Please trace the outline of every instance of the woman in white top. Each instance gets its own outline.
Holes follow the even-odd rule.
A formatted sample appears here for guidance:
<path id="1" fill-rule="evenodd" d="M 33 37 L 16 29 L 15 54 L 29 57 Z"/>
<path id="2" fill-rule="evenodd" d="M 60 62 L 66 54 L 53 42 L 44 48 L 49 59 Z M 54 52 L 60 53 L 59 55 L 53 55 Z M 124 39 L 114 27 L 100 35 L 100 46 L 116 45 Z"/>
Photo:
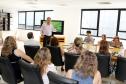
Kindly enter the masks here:
<path id="1" fill-rule="evenodd" d="M 49 49 L 45 47 L 44 47 L 40 49 L 39 49 L 37 53 L 34 58 L 34 63 L 39 65 L 40 69 L 40 73 L 41 73 L 44 84 L 49 84 L 49 80 L 47 75 L 48 71 L 51 71 L 56 72 L 56 66 L 55 68 L 54 64 L 51 63 L 51 55 Z"/>

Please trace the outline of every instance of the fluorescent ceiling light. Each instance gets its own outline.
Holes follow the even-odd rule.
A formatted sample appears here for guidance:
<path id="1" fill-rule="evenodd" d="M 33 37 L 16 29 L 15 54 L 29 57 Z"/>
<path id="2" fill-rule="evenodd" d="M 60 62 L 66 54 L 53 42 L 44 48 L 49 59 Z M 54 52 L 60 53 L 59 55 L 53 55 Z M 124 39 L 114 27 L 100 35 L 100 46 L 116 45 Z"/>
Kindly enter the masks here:
<path id="1" fill-rule="evenodd" d="M 113 4 L 110 2 L 96 2 L 99 4 Z"/>

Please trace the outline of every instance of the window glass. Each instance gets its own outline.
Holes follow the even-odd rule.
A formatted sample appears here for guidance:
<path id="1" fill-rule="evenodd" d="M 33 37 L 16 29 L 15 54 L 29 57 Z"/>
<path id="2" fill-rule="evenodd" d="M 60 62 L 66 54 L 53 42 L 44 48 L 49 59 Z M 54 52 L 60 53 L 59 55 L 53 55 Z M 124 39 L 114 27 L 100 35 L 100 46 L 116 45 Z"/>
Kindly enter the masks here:
<path id="1" fill-rule="evenodd" d="M 121 11 L 120 21 L 120 25 L 119 30 L 122 31 L 126 31 L 126 11 Z"/>
<path id="2" fill-rule="evenodd" d="M 125 36 L 126 38 L 126 32 L 118 32 L 118 36 L 121 38 L 126 39 Z"/>
<path id="3" fill-rule="evenodd" d="M 45 19 L 44 18 L 44 12 L 35 12 L 35 25 L 41 25 L 41 20 Z"/>
<path id="4" fill-rule="evenodd" d="M 24 25 L 20 24 L 18 26 L 19 29 L 25 29 L 25 25 L 23 24 Z"/>
<path id="5" fill-rule="evenodd" d="M 26 24 L 28 26 L 33 26 L 34 14 L 34 12 L 27 12 L 26 15 L 27 13 Z"/>
<path id="6" fill-rule="evenodd" d="M 91 30 L 92 31 L 92 35 L 97 36 L 101 36 L 102 34 L 106 34 L 108 38 L 109 37 L 119 36 L 123 39 L 126 39 L 125 35 L 126 37 L 126 9 L 82 9 L 81 22 L 82 20 L 80 27 L 80 33 L 81 35 L 85 35 L 85 31 L 87 30 Z"/>
<path id="7" fill-rule="evenodd" d="M 33 29 L 34 19 L 34 12 L 27 12 L 26 15 L 27 15 L 26 18 L 26 29 Z"/>
<path id="8" fill-rule="evenodd" d="M 82 14 L 83 18 L 82 16 L 82 28 L 92 28 L 96 29 L 97 27 L 97 21 L 98 11 L 83 11 Z"/>
<path id="9" fill-rule="evenodd" d="M 47 19 L 47 17 L 51 17 L 52 20 L 55 20 L 53 11 L 46 11 L 45 14 L 45 19 Z"/>
<path id="10" fill-rule="evenodd" d="M 20 12 L 17 14 L 19 14 L 18 18 L 19 16 L 19 24 L 25 24 L 25 12 Z"/>
<path id="11" fill-rule="evenodd" d="M 25 29 L 36 30 L 40 30 L 41 24 L 41 20 L 43 20 L 47 18 L 48 17 L 52 17 L 50 18 L 54 17 L 51 15 L 55 15 L 51 12 L 53 12 L 53 10 L 39 10 L 37 11 L 19 11 L 18 14 L 18 28 L 21 29 Z"/>
<path id="12" fill-rule="evenodd" d="M 103 35 L 101 34 L 105 34 L 109 37 L 112 37 L 116 35 L 117 25 L 118 11 L 119 10 L 101 10 L 100 13 L 100 18 L 99 22 L 100 20 L 99 25 L 99 36 Z"/>

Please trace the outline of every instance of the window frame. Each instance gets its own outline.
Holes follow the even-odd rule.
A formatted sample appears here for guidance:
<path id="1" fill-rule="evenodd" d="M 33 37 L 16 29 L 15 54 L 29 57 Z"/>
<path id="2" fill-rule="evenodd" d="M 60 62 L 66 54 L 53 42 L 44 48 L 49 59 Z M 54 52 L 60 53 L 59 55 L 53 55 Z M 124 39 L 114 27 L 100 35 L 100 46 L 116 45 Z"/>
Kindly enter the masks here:
<path id="1" fill-rule="evenodd" d="M 114 8 L 110 9 L 81 9 L 81 14 L 80 27 L 80 35 L 84 35 L 85 37 L 85 34 L 82 34 L 81 31 L 85 29 L 86 30 L 92 30 L 90 31 L 95 30 L 97 31 L 97 35 L 92 35 L 95 37 L 102 37 L 99 35 L 99 31 L 100 17 L 100 11 L 103 10 L 118 10 L 117 22 L 116 26 L 117 24 L 116 29 L 116 35 L 114 36 L 118 36 L 120 32 L 121 33 L 126 33 L 126 31 L 123 31 L 119 29 L 120 27 L 120 23 L 121 11 L 126 11 L 126 8 Z M 82 24 L 83 12 L 86 11 L 98 11 L 97 24 L 97 28 L 96 29 L 90 28 L 82 28 Z M 125 36 L 124 38 L 121 37 L 119 37 L 123 40 L 126 40 Z M 113 38 L 109 36 L 108 36 L 108 38 Z"/>
<path id="2" fill-rule="evenodd" d="M 18 29 L 31 30 L 40 31 L 40 29 L 35 29 L 35 26 L 41 26 L 41 24 L 39 25 L 35 25 L 35 13 L 38 12 L 43 12 L 44 13 L 43 16 L 43 20 L 47 19 L 45 17 L 46 12 L 50 11 L 54 11 L 52 10 L 37 10 L 35 11 L 18 11 Z M 33 12 L 34 13 L 33 20 L 33 29 L 28 29 L 26 28 L 27 26 L 26 22 L 27 20 L 27 12 Z M 25 13 L 25 24 L 19 24 L 19 13 Z M 19 28 L 20 25 L 23 25 L 25 28 Z"/>

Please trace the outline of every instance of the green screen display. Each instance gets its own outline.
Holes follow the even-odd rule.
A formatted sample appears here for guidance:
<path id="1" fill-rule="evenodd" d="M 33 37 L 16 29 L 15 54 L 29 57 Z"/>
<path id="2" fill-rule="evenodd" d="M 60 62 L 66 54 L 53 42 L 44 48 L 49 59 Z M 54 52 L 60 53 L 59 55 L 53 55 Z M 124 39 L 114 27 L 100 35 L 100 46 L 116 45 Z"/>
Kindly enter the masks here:
<path id="1" fill-rule="evenodd" d="M 62 22 L 60 21 L 54 21 L 52 20 L 51 22 L 54 27 L 57 31 L 58 32 L 62 32 Z"/>

